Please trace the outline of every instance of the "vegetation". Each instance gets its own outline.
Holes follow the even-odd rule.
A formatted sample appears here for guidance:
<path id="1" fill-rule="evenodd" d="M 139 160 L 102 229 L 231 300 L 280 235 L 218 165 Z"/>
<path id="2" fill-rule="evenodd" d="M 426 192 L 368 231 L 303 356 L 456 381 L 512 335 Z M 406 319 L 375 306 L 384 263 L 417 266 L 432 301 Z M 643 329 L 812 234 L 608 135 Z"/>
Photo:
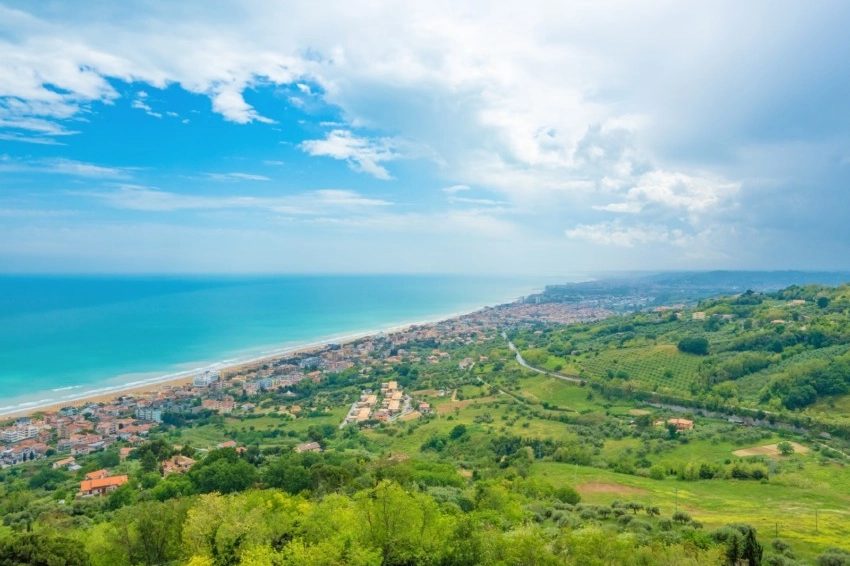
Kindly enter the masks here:
<path id="1" fill-rule="evenodd" d="M 517 364 L 500 333 L 471 333 L 441 345 L 430 341 L 405 345 L 406 354 L 390 365 L 375 353 L 376 363 L 296 385 L 287 391 L 263 391 L 249 399 L 258 409 L 238 416 L 199 414 L 191 419 L 169 419 L 151 433 L 151 440 L 120 461 L 117 446 L 78 459 L 80 471 L 53 470 L 50 464 L 64 455 L 0 470 L 0 564 L 133 565 L 195 565 L 384 564 L 749 565 L 850 564 L 846 540 L 848 482 L 846 430 L 850 330 L 848 288 L 804 287 L 767 295 L 753 293 L 705 301 L 696 307 L 707 320 L 693 320 L 688 310 L 636 313 L 591 324 L 521 327 L 508 333 L 530 363 L 583 378 L 575 382 L 530 372 Z M 433 412 L 390 423 L 339 426 L 349 406 L 362 392 L 393 378 L 418 401 L 428 401 Z M 83 473 L 104 467 L 131 480 L 104 498 L 75 499 Z M 188 473 L 163 477 L 158 463 L 178 452 L 199 460 Z M 421 362 L 438 346 L 450 354 L 438 363 Z M 689 339 L 707 342 L 706 354 L 680 347 Z M 296 444 L 317 441 L 323 451 L 295 453 Z M 236 440 L 240 449 L 215 449 L 224 440 Z M 479 360 L 470 370 L 457 368 L 464 358 Z M 693 428 L 677 425 L 674 417 L 694 422 Z M 808 387 L 814 390 L 814 400 L 802 404 Z"/>

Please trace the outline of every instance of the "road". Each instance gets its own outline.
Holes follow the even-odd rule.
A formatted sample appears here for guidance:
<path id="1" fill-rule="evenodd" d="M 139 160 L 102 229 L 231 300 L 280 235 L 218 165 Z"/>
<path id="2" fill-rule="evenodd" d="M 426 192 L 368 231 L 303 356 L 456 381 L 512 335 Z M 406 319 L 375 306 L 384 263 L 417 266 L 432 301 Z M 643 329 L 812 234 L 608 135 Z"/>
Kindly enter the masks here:
<path id="1" fill-rule="evenodd" d="M 502 336 L 507 342 L 510 349 L 515 353 L 516 361 L 525 368 L 541 374 L 547 375 L 555 378 L 574 383 L 582 384 L 586 381 L 578 377 L 564 375 L 556 372 L 552 372 L 538 368 L 532 366 L 525 361 L 518 349 L 507 337 L 506 333 L 502 331 Z"/>

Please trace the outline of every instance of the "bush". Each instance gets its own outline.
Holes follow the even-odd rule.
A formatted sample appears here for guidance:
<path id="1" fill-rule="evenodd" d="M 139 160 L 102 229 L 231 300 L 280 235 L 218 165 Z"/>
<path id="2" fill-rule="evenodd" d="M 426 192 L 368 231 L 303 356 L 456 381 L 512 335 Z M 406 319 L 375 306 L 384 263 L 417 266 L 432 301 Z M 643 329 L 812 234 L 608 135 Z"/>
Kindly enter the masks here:
<path id="1" fill-rule="evenodd" d="M 689 338 L 685 338 L 679 341 L 677 347 L 681 352 L 696 355 L 705 356 L 709 354 L 709 345 L 708 340 L 702 337 L 691 337 Z"/>
<path id="2" fill-rule="evenodd" d="M 656 480 L 663 480 L 665 476 L 664 468 L 659 465 L 653 465 L 649 470 L 649 478 Z"/>
<path id="3" fill-rule="evenodd" d="M 839 548 L 828 548 L 816 558 L 818 566 L 850 566 L 850 552 Z"/>

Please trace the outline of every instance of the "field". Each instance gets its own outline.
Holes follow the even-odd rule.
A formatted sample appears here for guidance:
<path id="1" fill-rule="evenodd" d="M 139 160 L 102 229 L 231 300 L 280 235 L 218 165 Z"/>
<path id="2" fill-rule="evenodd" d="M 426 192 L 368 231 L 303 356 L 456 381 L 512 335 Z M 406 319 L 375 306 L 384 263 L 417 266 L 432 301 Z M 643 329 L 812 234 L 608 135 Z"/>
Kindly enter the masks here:
<path id="1" fill-rule="evenodd" d="M 625 378 L 640 387 L 655 390 L 666 388 L 685 394 L 689 393 L 691 384 L 698 376 L 698 369 L 702 361 L 701 357 L 680 353 L 675 345 L 659 345 L 647 347 L 606 349 L 596 354 L 584 354 L 577 363 L 592 377 L 606 377 L 609 371 L 615 376 L 624 372 Z"/>
<path id="2" fill-rule="evenodd" d="M 733 451 L 733 455 L 741 457 L 754 456 L 780 456 L 781 452 L 778 447 L 778 444 L 770 444 L 751 448 L 741 449 Z M 794 453 L 805 454 L 809 452 L 808 448 L 795 442 L 789 442 L 794 449 Z"/>
<path id="3" fill-rule="evenodd" d="M 181 429 L 179 437 L 172 440 L 181 443 L 186 443 L 198 449 L 210 449 L 222 442 L 233 439 L 242 444 L 258 443 L 263 448 L 282 444 L 285 440 L 291 444 L 292 438 L 283 433 L 291 432 L 295 434 L 305 431 L 312 426 L 331 425 L 335 427 L 341 423 L 347 411 L 347 407 L 337 407 L 320 416 L 293 419 L 280 418 L 275 415 L 267 415 L 256 418 L 241 420 L 234 418 L 225 418 L 222 424 L 209 424 L 198 427 Z"/>
<path id="4" fill-rule="evenodd" d="M 532 466 L 531 475 L 557 483 L 575 485 L 587 503 L 609 506 L 614 500 L 633 501 L 660 507 L 663 514 L 668 515 L 675 509 L 686 512 L 710 529 L 728 523 L 745 521 L 755 526 L 766 542 L 777 537 L 791 544 L 799 556 L 813 556 L 827 546 L 844 546 L 850 533 L 850 495 L 845 490 L 836 494 L 827 486 L 809 487 L 794 487 L 783 484 L 729 481 L 706 481 L 684 482 L 667 479 L 659 481 L 601 470 L 555 463 L 540 463 Z M 829 474 L 835 482 L 847 481 L 847 473 L 831 470 Z"/>
<path id="5" fill-rule="evenodd" d="M 850 532 L 850 472 L 841 462 L 827 461 L 811 448 L 817 445 L 802 437 L 792 438 L 759 429 L 734 426 L 725 421 L 687 415 L 695 420 L 695 429 L 682 434 L 687 441 L 654 440 L 646 456 L 654 466 L 667 471 L 662 479 L 650 479 L 646 467 L 629 474 L 616 472 L 609 466 L 614 462 L 633 460 L 648 444 L 637 435 L 606 436 L 590 466 L 555 462 L 545 457 L 530 464 L 528 471 L 530 477 L 543 479 L 555 485 L 574 485 L 587 504 L 610 505 L 614 500 L 633 501 L 660 507 L 667 517 L 675 510 L 684 511 L 710 529 L 734 522 L 747 522 L 757 527 L 765 545 L 777 535 L 791 545 L 799 557 L 813 558 L 826 547 L 845 545 Z M 462 452 L 467 461 L 474 459 L 476 445 L 485 446 L 495 435 L 508 434 L 527 438 L 552 439 L 568 444 L 580 441 L 572 427 L 550 417 L 566 415 L 571 421 L 599 429 L 618 423 L 619 431 L 636 417 L 665 418 L 654 408 L 637 406 L 630 402 L 605 400 L 590 389 L 538 374 L 527 374 L 503 396 L 482 395 L 485 387 L 478 388 L 479 398 L 453 402 L 447 397 L 441 406 L 446 407 L 436 418 L 397 424 L 398 433 L 391 435 L 376 429 L 362 433 L 379 447 L 409 455 L 419 454 L 422 444 L 435 435 L 446 435 L 459 424 L 466 426 L 470 438 Z M 673 471 L 704 464 L 722 468 L 731 464 L 761 466 L 771 474 L 768 480 L 713 479 L 690 481 L 677 480 Z M 777 443 L 790 440 L 796 452 L 788 457 L 778 456 Z M 668 349 L 660 349 L 658 355 L 673 359 Z M 474 389 L 464 389 L 464 394 L 474 394 Z"/>

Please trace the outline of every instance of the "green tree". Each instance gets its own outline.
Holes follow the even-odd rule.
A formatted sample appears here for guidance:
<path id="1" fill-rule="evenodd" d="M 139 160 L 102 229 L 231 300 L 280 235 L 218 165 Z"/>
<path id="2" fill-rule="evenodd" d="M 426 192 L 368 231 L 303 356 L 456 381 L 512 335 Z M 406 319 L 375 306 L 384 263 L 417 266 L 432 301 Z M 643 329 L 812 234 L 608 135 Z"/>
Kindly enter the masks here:
<path id="1" fill-rule="evenodd" d="M 77 541 L 66 537 L 43 534 L 27 534 L 18 536 L 12 536 L 0 540 L 0 566 L 90 566 L 90 560 L 82 545 Z"/>
<path id="2" fill-rule="evenodd" d="M 293 458 L 282 457 L 273 461 L 266 467 L 262 477 L 264 484 L 269 487 L 279 488 L 291 494 L 297 494 L 303 491 L 308 491 L 312 488 L 313 484 L 312 476 L 310 471 L 301 465 Z"/>
<path id="3" fill-rule="evenodd" d="M 707 339 L 703 337 L 687 337 L 689 338 L 684 338 L 678 342 L 677 347 L 681 352 L 695 355 L 704 356 L 709 355 L 709 344 Z"/>
<path id="4" fill-rule="evenodd" d="M 224 494 L 232 493 L 245 490 L 252 486 L 257 480 L 257 472 L 255 468 L 243 460 L 231 461 L 221 459 L 206 466 L 190 470 L 190 478 L 196 490 L 200 493 L 218 492 Z"/>
<path id="5" fill-rule="evenodd" d="M 380 550 L 384 565 L 420 564 L 437 562 L 436 557 L 441 551 L 443 543 L 443 534 L 450 526 L 447 522 L 447 518 L 441 515 L 435 501 L 427 495 L 407 492 L 398 484 L 388 481 L 382 481 L 374 489 L 359 493 L 356 498 L 361 517 L 367 544 Z"/>
<path id="6" fill-rule="evenodd" d="M 465 435 L 467 431 L 467 427 L 462 424 L 458 424 L 451 430 L 450 434 L 450 438 L 454 440 L 458 439 Z"/>
<path id="7" fill-rule="evenodd" d="M 794 447 L 791 443 L 786 441 L 783 441 L 777 444 L 777 448 L 783 456 L 788 456 L 793 455 L 795 451 Z"/>

